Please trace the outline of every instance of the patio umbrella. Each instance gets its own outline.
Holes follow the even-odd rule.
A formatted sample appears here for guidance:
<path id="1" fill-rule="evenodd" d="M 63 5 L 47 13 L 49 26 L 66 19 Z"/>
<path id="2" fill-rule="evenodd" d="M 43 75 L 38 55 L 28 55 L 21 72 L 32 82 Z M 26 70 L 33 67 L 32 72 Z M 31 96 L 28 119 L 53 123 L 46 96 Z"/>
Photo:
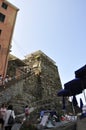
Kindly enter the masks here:
<path id="1" fill-rule="evenodd" d="M 85 77 L 81 79 L 82 87 L 84 89 L 86 89 L 86 77 Z"/>
<path id="2" fill-rule="evenodd" d="M 75 77 L 77 78 L 81 78 L 86 77 L 86 65 L 85 65 L 76 71 L 75 72 Z"/>
<path id="3" fill-rule="evenodd" d="M 82 93 L 83 87 L 82 88 L 82 83 L 80 78 L 76 78 L 64 84 L 64 85 L 65 90 L 68 90 L 71 96 L 72 94 L 72 96 L 75 95 Z"/>
<path id="4" fill-rule="evenodd" d="M 80 78 L 81 80 L 82 90 L 86 89 L 86 65 L 85 65 L 76 71 L 75 72 L 75 76 L 76 78 Z M 85 100 L 86 103 L 86 100 L 85 91 L 83 91 L 84 96 Z"/>
<path id="5" fill-rule="evenodd" d="M 60 96 L 64 96 L 64 97 L 68 96 L 72 96 L 69 92 L 69 91 L 65 89 L 62 89 L 58 91 L 57 95 Z"/>

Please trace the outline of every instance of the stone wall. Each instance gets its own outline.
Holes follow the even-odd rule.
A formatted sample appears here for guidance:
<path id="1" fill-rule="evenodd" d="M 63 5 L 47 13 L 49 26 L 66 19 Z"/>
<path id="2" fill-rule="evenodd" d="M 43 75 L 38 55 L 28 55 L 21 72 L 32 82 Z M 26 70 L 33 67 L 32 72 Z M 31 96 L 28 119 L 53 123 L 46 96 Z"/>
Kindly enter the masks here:
<path id="1" fill-rule="evenodd" d="M 22 95 L 23 91 L 23 86 L 24 80 L 23 79 L 19 81 L 14 82 L 16 83 L 10 84 L 10 83 L 6 86 L 2 86 L 3 88 L 1 89 L 3 89 L 0 93 L 0 104 L 4 103 L 2 102 L 6 102 L 6 103 L 10 101 L 10 100 L 18 95 Z"/>
<path id="2" fill-rule="evenodd" d="M 56 108 L 58 105 L 59 107 L 60 102 L 59 98 L 57 96 L 57 91 L 62 88 L 60 77 L 58 70 L 58 68 L 53 60 L 51 59 L 42 52 L 39 51 L 35 53 L 30 55 L 24 62 L 26 62 L 27 66 L 29 66 L 30 70 L 29 74 L 23 79 L 23 77 L 20 81 L 16 81 L 12 84 L 9 84 L 7 88 L 7 85 L 0 93 L 0 97 L 1 101 L 0 103 L 5 102 L 9 102 L 13 104 L 14 104 L 14 106 L 22 112 L 23 108 L 26 104 L 29 104 L 30 107 L 34 107 L 33 106 L 38 108 L 38 107 L 47 109 Z M 19 108 L 20 107 L 22 108 Z"/>
<path id="3" fill-rule="evenodd" d="M 28 81 L 32 83 L 30 84 L 33 84 L 36 86 L 32 89 L 38 90 L 36 92 L 36 94 L 39 94 L 41 99 L 46 99 L 46 97 L 49 98 L 51 97 L 52 99 L 52 97 L 57 98 L 57 91 L 62 88 L 60 77 L 58 70 L 58 68 L 53 60 L 46 55 L 42 52 L 41 51 L 37 51 L 37 52 L 31 54 L 26 57 L 25 61 L 31 69 L 32 72 L 34 72 L 36 79 L 35 81 L 34 77 L 33 77 L 31 81 L 30 81 Z M 34 79 L 34 82 L 32 82 L 33 81 Z M 34 85 L 32 85 L 30 85 L 32 86 Z"/>

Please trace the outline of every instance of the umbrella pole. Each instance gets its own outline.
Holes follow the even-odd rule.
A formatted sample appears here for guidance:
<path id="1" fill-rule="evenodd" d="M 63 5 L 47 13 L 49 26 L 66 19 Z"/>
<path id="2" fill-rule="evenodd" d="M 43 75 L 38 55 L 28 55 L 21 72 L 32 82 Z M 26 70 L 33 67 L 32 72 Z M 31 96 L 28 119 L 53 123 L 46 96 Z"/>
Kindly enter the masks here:
<path id="1" fill-rule="evenodd" d="M 73 110 L 73 114 L 74 114 L 74 120 L 75 120 L 75 109 L 74 108 L 73 102 L 72 102 L 72 110 Z M 72 97 L 71 98 L 72 99 Z M 72 100 L 71 101 L 72 101 Z"/>
<path id="2" fill-rule="evenodd" d="M 85 90 L 83 90 L 84 97 L 85 99 L 85 103 L 86 101 L 86 99 Z"/>

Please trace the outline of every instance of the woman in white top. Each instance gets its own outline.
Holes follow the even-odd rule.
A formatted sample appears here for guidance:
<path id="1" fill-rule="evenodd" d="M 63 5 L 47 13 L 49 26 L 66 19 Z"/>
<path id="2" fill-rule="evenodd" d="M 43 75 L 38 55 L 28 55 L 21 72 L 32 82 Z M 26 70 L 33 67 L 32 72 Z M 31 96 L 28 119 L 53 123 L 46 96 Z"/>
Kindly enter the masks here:
<path id="1" fill-rule="evenodd" d="M 15 114 L 14 113 L 13 106 L 11 105 L 9 105 L 5 114 L 4 119 L 5 120 L 4 124 L 5 130 L 11 130 L 12 127 L 13 126 L 8 124 L 8 120 L 11 114 L 15 120 Z"/>

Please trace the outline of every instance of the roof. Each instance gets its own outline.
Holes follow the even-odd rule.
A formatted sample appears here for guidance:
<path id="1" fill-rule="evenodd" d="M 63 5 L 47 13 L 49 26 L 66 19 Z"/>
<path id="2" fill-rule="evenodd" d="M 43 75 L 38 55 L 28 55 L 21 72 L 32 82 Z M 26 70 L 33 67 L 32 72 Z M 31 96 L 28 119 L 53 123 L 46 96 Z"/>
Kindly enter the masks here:
<path id="1" fill-rule="evenodd" d="M 8 62 L 9 61 L 10 62 L 15 61 L 18 66 L 26 66 L 26 62 L 25 64 L 22 60 L 11 54 L 9 54 Z"/>
<path id="2" fill-rule="evenodd" d="M 48 60 L 54 64 L 56 64 L 56 62 L 49 57 L 40 50 L 36 51 L 32 53 L 25 56 L 26 59 L 29 58 L 33 56 L 35 56 L 40 55 L 38 56 L 42 55 L 48 59 Z"/>
<path id="3" fill-rule="evenodd" d="M 6 0 L 3 1 L 5 2 L 11 6 L 18 11 L 19 11 L 19 8 L 18 8 L 11 3 Z"/>

